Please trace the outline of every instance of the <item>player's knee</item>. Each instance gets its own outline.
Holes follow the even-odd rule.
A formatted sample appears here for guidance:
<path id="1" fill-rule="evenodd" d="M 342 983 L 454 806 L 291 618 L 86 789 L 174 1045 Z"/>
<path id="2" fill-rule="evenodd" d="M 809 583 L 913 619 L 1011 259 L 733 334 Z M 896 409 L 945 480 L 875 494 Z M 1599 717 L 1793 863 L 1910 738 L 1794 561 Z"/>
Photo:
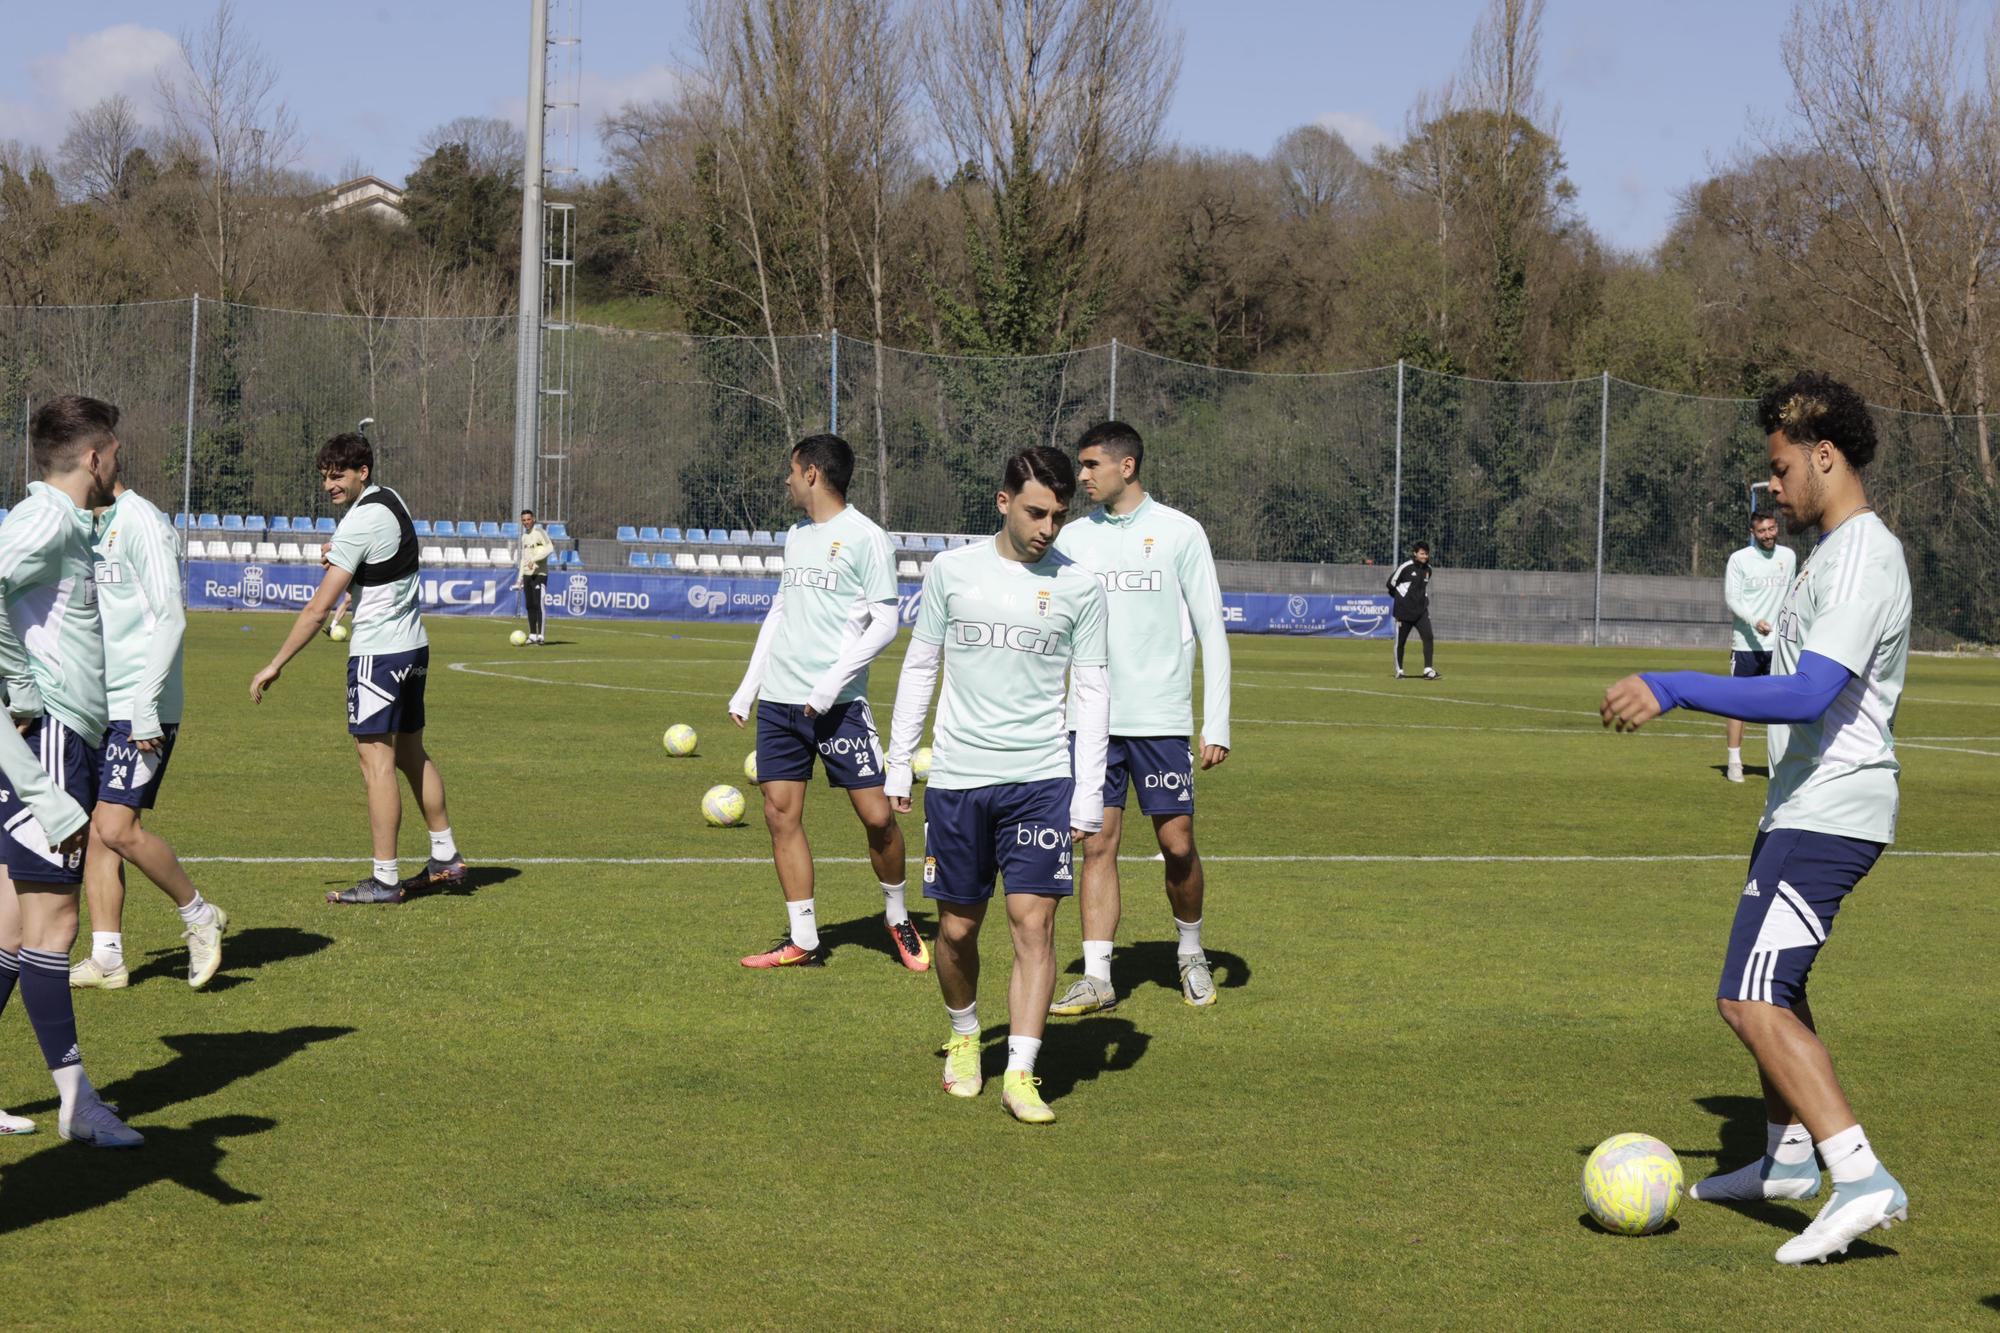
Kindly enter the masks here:
<path id="1" fill-rule="evenodd" d="M 1754 1035 L 1769 1018 L 1774 1007 L 1763 1001 L 1718 998 L 1717 1003 L 1718 1012 L 1725 1023 L 1740 1036 Z"/>
<path id="2" fill-rule="evenodd" d="M 775 833 L 796 831 L 801 825 L 800 811 L 767 794 L 764 803 L 764 817 L 768 827 Z"/>
<path id="3" fill-rule="evenodd" d="M 109 851 L 122 857 L 129 854 L 137 840 L 138 824 L 126 807 L 100 803 L 92 818 L 92 831 L 98 841 Z"/>

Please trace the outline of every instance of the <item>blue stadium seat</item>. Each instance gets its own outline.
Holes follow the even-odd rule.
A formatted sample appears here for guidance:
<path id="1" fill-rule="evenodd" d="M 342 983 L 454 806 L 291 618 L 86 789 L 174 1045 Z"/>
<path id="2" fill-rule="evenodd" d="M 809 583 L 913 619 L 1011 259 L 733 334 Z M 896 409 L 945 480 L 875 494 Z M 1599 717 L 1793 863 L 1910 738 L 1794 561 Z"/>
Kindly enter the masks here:
<path id="1" fill-rule="evenodd" d="M 319 517 L 314 524 L 314 531 L 318 534 L 331 536 L 335 531 L 336 527 L 335 521 L 330 517 Z"/>
<path id="2" fill-rule="evenodd" d="M 697 527 L 691 527 L 686 530 L 685 541 L 694 544 L 705 544 L 710 540 L 708 534 L 704 529 Z"/>
<path id="3" fill-rule="evenodd" d="M 285 515 L 276 515 L 271 520 L 271 531 L 275 533 L 289 533 L 291 529 L 291 519 Z M 419 528 L 420 535 L 423 529 Z"/>
<path id="4" fill-rule="evenodd" d="M 432 535 L 432 528 L 429 520 L 414 519 L 412 521 L 415 534 L 420 537 L 427 537 Z"/>
<path id="5" fill-rule="evenodd" d="M 748 530 L 737 529 L 729 531 L 727 539 L 730 544 L 745 545 L 751 544 L 751 538 Z"/>
<path id="6" fill-rule="evenodd" d="M 777 545 L 776 539 L 771 532 L 763 530 L 756 530 L 751 533 L 750 539 L 752 544 L 763 546 Z"/>
<path id="7" fill-rule="evenodd" d="M 308 516 L 295 516 L 292 521 L 292 528 L 295 533 L 310 533 L 314 531 L 314 520 Z"/>
<path id="8" fill-rule="evenodd" d="M 660 541 L 671 543 L 678 543 L 684 540 L 682 531 L 679 527 L 663 526 L 660 530 Z"/>
<path id="9" fill-rule="evenodd" d="M 191 520 L 191 516 L 184 512 L 177 512 L 174 517 L 173 522 L 174 527 L 178 530 L 184 530 L 188 527 Z"/>
<path id="10" fill-rule="evenodd" d="M 631 525 L 620 525 L 616 531 L 616 540 L 622 543 L 629 543 L 639 541 L 638 529 Z"/>
<path id="11" fill-rule="evenodd" d="M 222 525 L 218 516 L 212 513 L 205 513 L 200 515 L 197 521 L 197 527 L 202 530 L 219 530 Z"/>
<path id="12" fill-rule="evenodd" d="M 522 535 L 522 530 L 519 522 L 510 520 L 501 524 L 501 531 L 504 538 L 511 540 L 518 540 Z"/>
<path id="13" fill-rule="evenodd" d="M 266 518 L 260 515 L 246 516 L 244 527 L 247 532 L 265 532 L 267 528 Z"/>
<path id="14" fill-rule="evenodd" d="M 580 553 L 574 549 L 568 549 L 558 553 L 558 563 L 562 566 L 568 568 L 582 567 L 583 562 Z"/>
<path id="15" fill-rule="evenodd" d="M 475 538 L 479 536 L 479 527 L 475 521 L 467 520 L 461 520 L 457 522 L 456 535 L 462 538 Z"/>
<path id="16" fill-rule="evenodd" d="M 659 528 L 651 526 L 641 526 L 638 531 L 638 538 L 639 542 L 651 543 L 658 542 L 662 540 Z"/>
<path id="17" fill-rule="evenodd" d="M 946 549 L 946 542 L 942 536 L 933 535 L 925 538 L 925 549 L 932 551 L 942 551 Z"/>
<path id="18" fill-rule="evenodd" d="M 498 521 L 487 520 L 478 523 L 477 535 L 492 540 L 501 538 L 502 534 Z"/>
<path id="19" fill-rule="evenodd" d="M 546 525 L 546 529 L 552 540 L 563 541 L 570 539 L 566 528 L 566 524 L 562 522 L 554 522 Z"/>
<path id="20" fill-rule="evenodd" d="M 245 526 L 242 516 L 235 514 L 230 514 L 222 517 L 221 526 L 224 531 L 243 531 Z"/>
<path id="21" fill-rule="evenodd" d="M 647 552 L 636 550 L 628 553 L 628 565 L 635 568 L 652 568 L 652 558 Z"/>

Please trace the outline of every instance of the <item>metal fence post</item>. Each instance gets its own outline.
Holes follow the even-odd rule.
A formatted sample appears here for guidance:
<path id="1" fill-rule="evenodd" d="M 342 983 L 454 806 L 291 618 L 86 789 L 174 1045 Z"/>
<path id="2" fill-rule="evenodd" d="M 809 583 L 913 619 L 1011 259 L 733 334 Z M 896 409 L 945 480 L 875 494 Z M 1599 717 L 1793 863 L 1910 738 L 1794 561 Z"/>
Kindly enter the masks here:
<path id="1" fill-rule="evenodd" d="M 1388 563 L 1393 570 L 1400 562 L 1400 515 L 1402 488 L 1402 467 L 1404 412 L 1405 360 L 1399 359 L 1397 366 L 1397 383 L 1395 435 L 1394 482 L 1392 505 L 1392 549 L 1389 555 Z"/>
<path id="2" fill-rule="evenodd" d="M 1593 631 L 1592 646 L 1601 646 L 1601 629 L 1603 593 L 1608 441 L 1609 371 L 1602 372 L 1600 415 L 1600 471 L 1597 492 L 1597 518 Z"/>
<path id="3" fill-rule="evenodd" d="M 183 468 L 183 501 L 182 512 L 190 516 L 187 521 L 192 525 L 192 510 L 191 497 L 197 378 L 200 298 L 197 292 L 191 300 L 191 319 Z"/>
<path id="4" fill-rule="evenodd" d="M 839 340 L 837 327 L 831 330 L 830 337 L 831 353 L 829 375 L 829 395 L 830 399 L 829 420 L 829 433 L 838 434 L 839 427 L 838 408 Z"/>
<path id="5" fill-rule="evenodd" d="M 1117 402 L 1119 343 L 1114 336 L 1110 346 L 1109 400 L 1108 419 L 1117 420 Z"/>
<path id="6" fill-rule="evenodd" d="M 20 483 L 16 489 L 17 493 L 24 492 L 31 474 L 31 446 L 32 398 L 31 394 L 24 393 L 23 434 L 23 471 Z"/>

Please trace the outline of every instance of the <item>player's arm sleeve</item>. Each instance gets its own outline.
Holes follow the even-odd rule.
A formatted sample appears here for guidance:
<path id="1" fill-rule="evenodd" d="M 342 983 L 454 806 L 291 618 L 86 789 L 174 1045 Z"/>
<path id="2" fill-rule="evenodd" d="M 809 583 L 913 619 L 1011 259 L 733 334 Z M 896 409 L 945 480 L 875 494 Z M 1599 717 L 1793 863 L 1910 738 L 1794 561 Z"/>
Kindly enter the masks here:
<path id="1" fill-rule="evenodd" d="M 728 711 L 734 716 L 747 718 L 760 693 L 762 681 L 766 674 L 783 613 L 783 587 L 773 597 L 773 601 L 758 635 L 750 662 L 736 692 L 728 703 Z"/>
<path id="2" fill-rule="evenodd" d="M 358 511 L 351 511 L 338 525 L 329 546 L 327 557 L 329 563 L 352 575 L 368 560 L 368 548 L 373 541 L 384 533 L 383 520 L 387 523 L 389 532 L 400 546 L 400 529 L 391 513 L 385 506 L 371 505 Z M 379 513 L 380 521 L 374 518 Z"/>
<path id="3" fill-rule="evenodd" d="M 912 788 L 911 758 L 921 738 L 923 726 L 931 705 L 942 661 L 942 645 L 918 639 L 912 641 L 902 667 L 892 716 L 890 745 L 885 771 L 884 794 L 890 798 L 909 797 Z"/>
<path id="4" fill-rule="evenodd" d="M 839 695 L 855 682 L 876 658 L 894 639 L 899 627 L 897 602 L 889 601 L 857 602 L 844 632 L 842 649 L 837 659 L 815 685 L 808 702 L 815 712 L 823 713 L 832 707 Z"/>
<path id="5" fill-rule="evenodd" d="M 51 516 L 37 514 L 33 519 L 0 528 L 0 682 L 4 682 L 10 714 L 19 717 L 40 716 L 43 711 L 42 699 L 31 675 L 28 654 L 7 608 L 7 594 L 15 587 L 32 581 L 47 573 Z"/>
<path id="6" fill-rule="evenodd" d="M 1074 735 L 1073 786 L 1070 820 L 1072 828 L 1094 833 L 1102 830 L 1104 814 L 1104 786 L 1109 734 L 1110 694 L 1108 670 L 1104 665 L 1073 665 L 1069 725 Z"/>
<path id="7" fill-rule="evenodd" d="M 1641 677 L 1652 690 L 1664 713 L 1675 708 L 1694 709 L 1746 722 L 1769 723 L 1810 723 L 1822 717 L 1854 674 L 1845 664 L 1811 651 L 1804 651 L 1795 674 L 1745 678 L 1735 678 L 1696 672 L 1641 673 Z"/>
<path id="8" fill-rule="evenodd" d="M 1231 655 L 1222 610 L 1222 598 L 1212 552 L 1205 535 L 1197 532 L 1193 540 L 1182 548 L 1180 556 L 1182 590 L 1192 625 L 1199 642 L 1204 683 L 1204 705 L 1201 732 L 1202 743 L 1230 749 Z"/>
<path id="9" fill-rule="evenodd" d="M 16 795 L 35 817 L 53 848 L 85 826 L 89 818 L 81 806 L 54 783 L 14 726 L 0 724 L 0 773 L 12 787 Z"/>
<path id="10" fill-rule="evenodd" d="M 1391 574 L 1385 585 L 1388 591 L 1394 596 L 1400 599 L 1402 594 L 1397 585 L 1399 579 L 1403 577 L 1405 569 L 1408 567 L 1409 561 L 1397 567 Z"/>
<path id="11" fill-rule="evenodd" d="M 178 576 L 178 567 L 167 539 L 160 532 L 150 532 L 132 550 L 140 590 L 154 618 L 154 627 L 147 643 L 145 665 L 138 687 L 131 722 L 134 740 L 159 739 L 163 734 L 157 708 L 181 649 L 187 622 Z"/>

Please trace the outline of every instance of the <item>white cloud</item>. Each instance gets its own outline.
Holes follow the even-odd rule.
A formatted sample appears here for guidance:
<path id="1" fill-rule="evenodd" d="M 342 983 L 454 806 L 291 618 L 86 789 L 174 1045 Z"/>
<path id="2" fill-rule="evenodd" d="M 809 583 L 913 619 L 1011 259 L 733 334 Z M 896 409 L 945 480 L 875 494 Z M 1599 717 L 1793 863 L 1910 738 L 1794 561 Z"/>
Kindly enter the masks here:
<path id="1" fill-rule="evenodd" d="M 1351 112 L 1333 112 L 1318 117 L 1315 123 L 1337 135 L 1359 156 L 1365 160 L 1371 157 L 1376 149 L 1392 142 L 1392 135 L 1364 114 Z"/>
<path id="2" fill-rule="evenodd" d="M 680 75 L 667 64 L 654 64 L 643 69 L 616 75 L 598 74 L 586 67 L 581 78 L 579 137 L 586 142 L 594 139 L 594 126 L 606 115 L 631 102 L 647 102 L 672 98 L 680 86 Z M 525 95 L 506 98 L 495 105 L 495 114 L 517 126 L 525 125 Z"/>
<path id="3" fill-rule="evenodd" d="M 26 63 L 31 96 L 24 102 L 0 102 L 0 122 L 10 126 L 10 136 L 51 151 L 61 141 L 71 114 L 119 93 L 129 98 L 141 123 L 154 126 L 160 120 L 155 91 L 158 70 L 179 61 L 179 41 L 164 31 L 135 24 L 122 24 L 71 38 L 65 49 L 36 56 Z"/>

